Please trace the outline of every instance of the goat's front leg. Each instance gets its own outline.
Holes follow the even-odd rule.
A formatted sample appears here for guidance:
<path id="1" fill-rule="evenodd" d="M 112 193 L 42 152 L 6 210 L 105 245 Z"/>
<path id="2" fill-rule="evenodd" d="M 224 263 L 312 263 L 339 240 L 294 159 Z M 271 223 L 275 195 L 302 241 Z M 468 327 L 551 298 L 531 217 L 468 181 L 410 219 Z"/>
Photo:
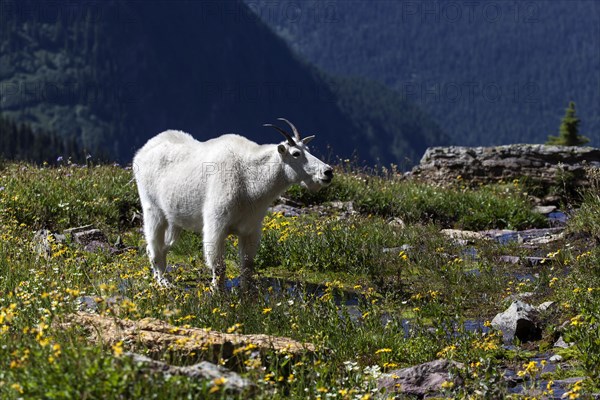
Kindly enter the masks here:
<path id="1" fill-rule="evenodd" d="M 213 226 L 213 227 L 204 225 L 203 234 L 203 242 L 205 259 L 212 272 L 212 284 L 213 289 L 219 289 L 224 291 L 225 287 L 225 272 L 224 249 L 225 234 L 221 231 Z"/>
<path id="2" fill-rule="evenodd" d="M 239 235 L 239 242 L 240 266 L 241 273 L 240 280 L 241 289 L 243 293 L 251 293 L 256 291 L 256 285 L 254 279 L 254 259 L 258 250 L 259 243 L 260 241 L 261 231 L 260 230 L 248 235 Z"/>

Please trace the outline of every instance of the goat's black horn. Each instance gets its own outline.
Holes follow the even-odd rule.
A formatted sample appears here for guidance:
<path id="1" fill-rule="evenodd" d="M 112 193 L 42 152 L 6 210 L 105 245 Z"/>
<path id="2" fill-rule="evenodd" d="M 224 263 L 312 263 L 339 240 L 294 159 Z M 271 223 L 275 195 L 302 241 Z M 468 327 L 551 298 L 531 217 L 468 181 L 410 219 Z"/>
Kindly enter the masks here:
<path id="1" fill-rule="evenodd" d="M 301 140 L 301 138 L 299 132 L 295 126 L 288 120 L 284 118 L 279 118 L 277 119 L 286 122 L 291 128 L 293 133 L 294 133 L 295 138 L 299 143 Z"/>
<path id="2" fill-rule="evenodd" d="M 272 124 L 263 124 L 263 126 L 267 127 L 271 127 L 275 129 L 283 135 L 286 139 L 290 145 L 294 146 L 297 144 L 296 143 L 290 134 L 284 130 L 277 126 Z"/>

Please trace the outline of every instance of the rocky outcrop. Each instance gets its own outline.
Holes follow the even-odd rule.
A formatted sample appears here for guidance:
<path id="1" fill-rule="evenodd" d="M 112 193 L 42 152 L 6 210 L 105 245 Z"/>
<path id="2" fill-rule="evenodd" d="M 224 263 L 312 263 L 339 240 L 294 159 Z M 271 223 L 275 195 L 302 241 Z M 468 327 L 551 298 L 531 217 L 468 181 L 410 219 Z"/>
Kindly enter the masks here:
<path id="1" fill-rule="evenodd" d="M 230 334 L 198 328 L 184 328 L 171 325 L 158 319 L 146 318 L 137 321 L 83 312 L 77 312 L 63 317 L 62 321 L 58 322 L 58 327 L 65 329 L 71 327 L 83 328 L 86 332 L 90 341 L 112 346 L 120 342 L 127 346 L 133 346 L 143 348 L 150 353 L 169 351 L 182 355 L 195 354 L 196 359 L 200 356 L 213 362 L 217 362 L 221 359 L 229 359 L 239 354 L 242 355 L 247 352 L 257 352 L 261 354 L 276 352 L 292 356 L 314 352 L 316 348 L 311 344 L 298 342 L 292 339 L 261 334 L 246 335 L 238 334 Z"/>
<path id="2" fill-rule="evenodd" d="M 434 147 L 427 149 L 420 162 L 408 175 L 414 178 L 436 183 L 445 184 L 459 180 L 463 180 L 473 184 L 496 182 L 500 180 L 509 181 L 525 177 L 543 184 L 557 184 L 563 179 L 569 179 L 571 185 L 587 185 L 585 168 L 591 166 L 600 167 L 600 149 L 589 147 L 574 147 L 528 144 L 509 145 L 492 147 L 461 147 L 457 146 L 443 147 Z"/>

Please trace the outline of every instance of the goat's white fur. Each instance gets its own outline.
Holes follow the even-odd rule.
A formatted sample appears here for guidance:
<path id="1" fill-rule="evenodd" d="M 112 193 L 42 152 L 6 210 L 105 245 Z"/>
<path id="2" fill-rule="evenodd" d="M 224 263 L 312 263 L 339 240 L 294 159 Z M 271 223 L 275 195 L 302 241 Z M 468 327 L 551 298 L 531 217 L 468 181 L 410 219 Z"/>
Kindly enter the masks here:
<path id="1" fill-rule="evenodd" d="M 295 146 L 288 141 L 279 144 L 259 145 L 239 135 L 229 134 L 204 142 L 197 141 L 190 135 L 180 131 L 168 130 L 152 138 L 138 151 L 133 160 L 133 168 L 143 211 L 145 237 L 147 242 L 147 249 L 155 278 L 163 285 L 170 285 L 165 276 L 167 252 L 177 239 L 182 229 L 189 230 L 202 233 L 205 259 L 212 272 L 212 285 L 223 288 L 225 283 L 224 242 L 229 233 L 239 236 L 240 267 L 242 287 L 252 280 L 253 262 L 260 241 L 262 222 L 268 208 L 276 198 L 292 184 L 299 183 L 314 191 L 329 184 L 333 176 L 331 167 L 310 154 L 306 145 L 310 138 L 295 141 Z"/>

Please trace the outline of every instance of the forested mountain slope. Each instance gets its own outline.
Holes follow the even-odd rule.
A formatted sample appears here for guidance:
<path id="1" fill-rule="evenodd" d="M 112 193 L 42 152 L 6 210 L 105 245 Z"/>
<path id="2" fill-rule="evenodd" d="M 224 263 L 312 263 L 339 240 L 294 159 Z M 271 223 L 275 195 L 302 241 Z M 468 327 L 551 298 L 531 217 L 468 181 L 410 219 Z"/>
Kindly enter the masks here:
<path id="1" fill-rule="evenodd" d="M 518 142 L 544 142 L 549 134 L 557 134 L 560 120 L 569 101 L 575 101 L 581 121 L 581 133 L 592 139 L 591 145 L 600 145 L 600 3 L 592 0 L 565 1 L 561 0 L 516 2 L 486 0 L 474 2 L 360 0 L 316 2 L 285 0 L 274 2 L 267 0 L 247 1 L 257 16 L 273 27 L 301 56 L 332 74 L 369 77 L 399 92 L 403 99 L 414 101 L 431 114 L 456 145 L 488 145 Z"/>

